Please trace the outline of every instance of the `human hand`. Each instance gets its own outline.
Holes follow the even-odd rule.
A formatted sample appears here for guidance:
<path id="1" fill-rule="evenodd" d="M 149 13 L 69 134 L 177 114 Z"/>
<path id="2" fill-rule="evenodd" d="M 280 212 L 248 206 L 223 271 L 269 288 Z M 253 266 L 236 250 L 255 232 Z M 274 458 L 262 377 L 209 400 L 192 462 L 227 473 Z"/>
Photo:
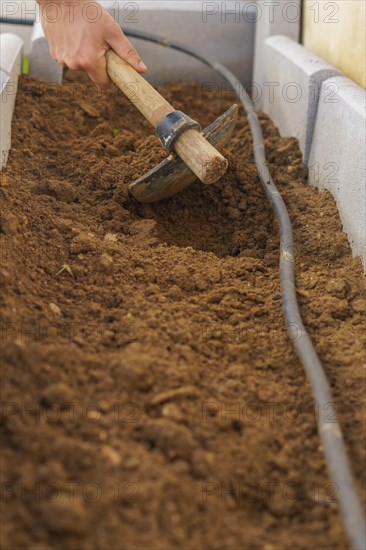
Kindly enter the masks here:
<path id="1" fill-rule="evenodd" d="M 74 2 L 62 0 L 37 0 L 40 7 L 41 23 L 50 48 L 51 55 L 57 62 L 66 66 L 72 70 L 84 70 L 100 89 L 106 89 L 110 86 L 111 82 L 107 74 L 105 52 L 111 48 L 140 73 L 144 73 L 147 69 L 133 46 L 125 36 L 117 22 L 102 7 L 99 3 L 88 0 L 78 0 Z"/>

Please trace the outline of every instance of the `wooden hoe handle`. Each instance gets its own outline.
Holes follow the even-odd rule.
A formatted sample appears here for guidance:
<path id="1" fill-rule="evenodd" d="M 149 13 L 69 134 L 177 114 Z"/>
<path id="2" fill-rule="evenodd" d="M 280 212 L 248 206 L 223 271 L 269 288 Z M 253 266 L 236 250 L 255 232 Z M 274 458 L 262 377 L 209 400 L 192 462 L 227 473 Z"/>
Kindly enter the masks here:
<path id="1" fill-rule="evenodd" d="M 107 63 L 107 71 L 110 78 L 152 125 L 155 129 L 165 116 L 175 111 L 173 107 L 131 66 L 117 55 L 113 50 L 109 50 L 106 55 Z M 207 184 L 216 182 L 225 174 L 228 164 L 227 160 L 195 129 L 189 128 L 175 142 L 173 147 L 176 153 L 202 182 Z"/>

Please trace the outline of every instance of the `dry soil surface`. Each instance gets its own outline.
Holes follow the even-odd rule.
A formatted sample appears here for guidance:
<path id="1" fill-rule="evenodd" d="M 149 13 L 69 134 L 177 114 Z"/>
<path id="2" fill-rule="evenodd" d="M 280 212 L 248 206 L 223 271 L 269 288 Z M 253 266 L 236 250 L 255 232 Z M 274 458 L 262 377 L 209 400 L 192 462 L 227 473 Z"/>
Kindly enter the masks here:
<path id="1" fill-rule="evenodd" d="M 127 184 L 165 157 L 149 126 L 116 89 L 103 95 L 78 75 L 69 75 L 61 87 L 27 79 L 21 80 L 13 126 L 13 148 L 1 181 L 2 299 L 3 395 L 2 436 L 2 549 L 11 550 L 253 549 L 344 549 L 347 545 L 337 510 L 337 488 L 329 482 L 316 426 L 316 412 L 304 373 L 285 331 L 281 307 L 278 266 L 278 228 L 260 184 L 253 159 L 250 130 L 242 114 L 234 137 L 224 151 L 230 163 L 228 173 L 219 183 L 205 187 L 198 182 L 178 196 L 154 205 L 141 205 L 128 196 Z M 305 323 L 314 340 L 333 389 L 334 403 L 329 404 L 329 422 L 336 405 L 361 497 L 365 481 L 365 457 L 363 416 L 364 384 L 365 297 L 360 259 L 353 259 L 331 195 L 308 186 L 296 139 L 282 138 L 267 117 L 261 116 L 267 155 L 274 177 L 287 204 L 294 227 L 298 295 Z M 173 105 L 207 125 L 230 105 L 230 97 L 217 93 L 204 98 L 201 87 L 182 82 L 161 88 Z"/>

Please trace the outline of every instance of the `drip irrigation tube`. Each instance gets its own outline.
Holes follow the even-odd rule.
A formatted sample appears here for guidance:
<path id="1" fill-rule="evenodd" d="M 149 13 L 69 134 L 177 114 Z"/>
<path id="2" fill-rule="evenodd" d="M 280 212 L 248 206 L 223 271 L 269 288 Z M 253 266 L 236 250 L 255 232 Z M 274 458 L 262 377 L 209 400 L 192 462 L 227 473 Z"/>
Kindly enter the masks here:
<path id="1" fill-rule="evenodd" d="M 283 309 L 289 335 L 309 381 L 316 405 L 318 429 L 323 447 L 329 475 L 338 491 L 339 509 L 350 544 L 354 548 L 360 550 L 365 548 L 366 538 L 366 528 L 362 506 L 359 499 L 345 448 L 341 429 L 335 414 L 329 421 L 329 409 L 333 404 L 330 386 L 320 360 L 302 321 L 297 301 L 295 283 L 294 260 L 294 248 L 292 226 L 286 206 L 270 174 L 267 163 L 261 127 L 251 99 L 234 74 L 221 64 L 211 60 L 185 45 L 152 34 L 128 29 L 123 30 L 127 36 L 148 41 L 183 52 L 199 60 L 222 75 L 235 91 L 245 110 L 252 134 L 255 160 L 262 186 L 277 218 L 280 230 L 280 275 Z"/>
<path id="2" fill-rule="evenodd" d="M 14 25 L 23 26 L 33 26 L 35 22 L 35 20 L 33 19 L 9 18 L 5 16 L 6 17 L 0 17 L 0 24 Z"/>

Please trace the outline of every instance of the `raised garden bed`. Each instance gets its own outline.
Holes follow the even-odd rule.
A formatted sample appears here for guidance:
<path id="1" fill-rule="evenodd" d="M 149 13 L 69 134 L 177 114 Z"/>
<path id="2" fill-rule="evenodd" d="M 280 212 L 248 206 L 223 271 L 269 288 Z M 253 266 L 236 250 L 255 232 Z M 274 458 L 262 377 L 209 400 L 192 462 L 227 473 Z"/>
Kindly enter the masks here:
<path id="1" fill-rule="evenodd" d="M 175 548 L 343 548 L 347 545 L 337 511 L 337 488 L 329 482 L 316 429 L 316 417 L 310 391 L 283 324 L 278 273 L 278 229 L 258 180 L 247 122 L 242 115 L 235 136 L 225 150 L 231 166 L 225 178 L 213 186 L 196 185 L 173 198 L 155 205 L 140 205 L 126 195 L 127 184 L 153 166 L 164 155 L 149 126 L 126 100 L 114 90 L 103 96 L 81 76 L 68 75 L 62 87 L 22 78 L 13 121 L 13 141 L 8 163 L 2 174 L 2 248 L 6 264 L 2 269 L 4 375 L 3 477 L 14 484 L 6 486 L 4 548 L 60 549 Z M 352 257 L 332 196 L 305 185 L 306 173 L 295 138 L 280 138 L 271 121 L 262 116 L 268 160 L 293 222 L 296 247 L 298 292 L 303 316 L 332 384 L 335 402 L 329 406 L 330 415 L 336 405 L 360 492 L 365 480 L 362 415 L 365 305 L 361 259 Z M 226 93 L 202 97 L 202 88 L 191 84 L 172 84 L 162 88 L 167 99 L 206 126 L 232 102 Z"/>

